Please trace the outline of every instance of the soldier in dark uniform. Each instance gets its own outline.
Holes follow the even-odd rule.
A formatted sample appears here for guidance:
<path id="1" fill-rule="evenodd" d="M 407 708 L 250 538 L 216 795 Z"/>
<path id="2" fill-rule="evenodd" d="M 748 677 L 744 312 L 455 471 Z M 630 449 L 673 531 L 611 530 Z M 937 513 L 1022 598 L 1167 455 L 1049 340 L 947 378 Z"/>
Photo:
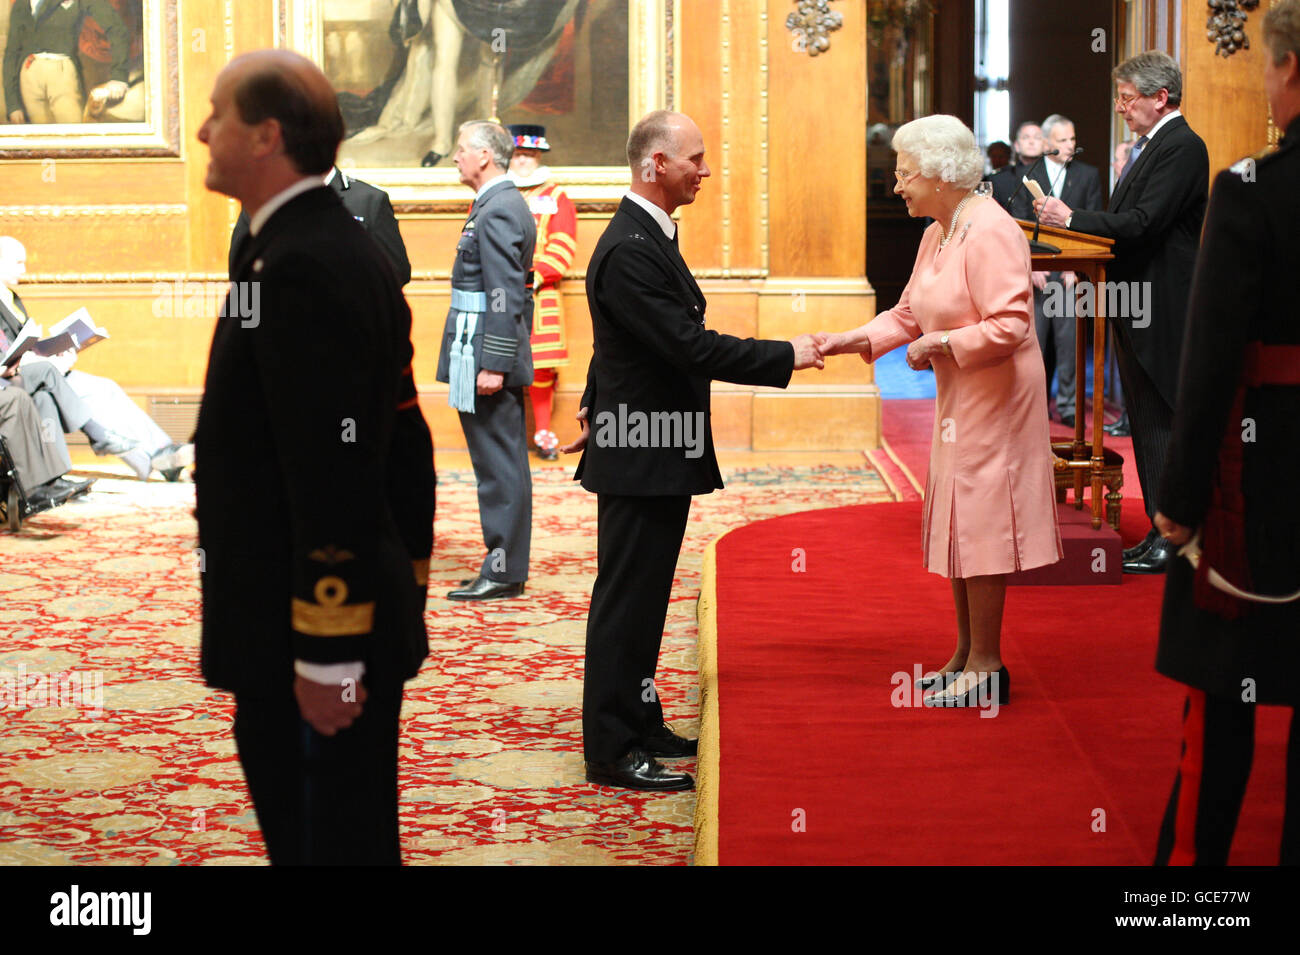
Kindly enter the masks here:
<path id="1" fill-rule="evenodd" d="M 1203 552 L 1196 572 L 1188 560 L 1174 559 L 1168 572 L 1157 661 L 1158 671 L 1188 685 L 1182 757 L 1159 839 L 1157 864 L 1226 865 L 1253 757 L 1255 706 L 1261 704 L 1292 706 L 1281 864 L 1300 865 L 1300 724 L 1294 709 L 1300 702 L 1300 601 L 1272 604 L 1239 599 L 1212 584 L 1209 569 L 1238 589 L 1257 595 L 1281 596 L 1300 592 L 1300 498 L 1294 488 L 1300 467 L 1300 318 L 1295 307 L 1295 270 L 1300 248 L 1300 0 L 1277 0 L 1263 20 L 1265 79 L 1275 121 L 1287 131 L 1277 152 L 1248 159 L 1219 174 L 1214 184 L 1191 297 L 1173 433 L 1155 520 L 1158 531 L 1174 545 L 1183 546 L 1199 528 Z"/>
<path id="2" fill-rule="evenodd" d="M 348 210 L 378 244 L 392 265 L 399 285 L 403 287 L 410 282 L 411 265 L 388 194 L 382 189 L 348 175 L 335 165 L 324 178 L 324 184 L 334 189 Z M 233 267 L 235 254 L 240 244 L 247 238 L 249 221 L 247 214 L 241 211 L 230 236 L 229 265 Z"/>
<path id="3" fill-rule="evenodd" d="M 234 256 L 231 293 L 252 309 L 226 307 L 215 329 L 196 435 L 196 493 L 203 606 L 202 669 L 207 683 L 235 694 L 234 736 L 257 816 L 273 864 L 397 864 L 400 860 L 397 803 L 398 728 L 403 682 L 415 675 L 428 650 L 423 615 L 432 534 L 431 440 L 409 415 L 410 314 L 387 259 L 322 178 L 333 162 L 344 129 L 332 88 L 320 70 L 299 54 L 277 49 L 238 56 L 220 73 L 198 138 L 209 147 L 206 187 L 240 200 L 250 217 L 250 235 Z"/>

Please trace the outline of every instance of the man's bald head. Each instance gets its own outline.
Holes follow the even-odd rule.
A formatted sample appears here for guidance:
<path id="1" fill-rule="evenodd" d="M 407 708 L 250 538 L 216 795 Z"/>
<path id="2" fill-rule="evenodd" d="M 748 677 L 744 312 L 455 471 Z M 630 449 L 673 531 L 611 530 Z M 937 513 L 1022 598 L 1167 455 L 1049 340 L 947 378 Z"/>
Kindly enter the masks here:
<path id="1" fill-rule="evenodd" d="M 630 168 L 636 173 L 642 171 L 657 151 L 671 157 L 676 155 L 678 132 L 688 125 L 693 128 L 695 124 L 687 115 L 666 110 L 655 110 L 645 115 L 632 129 L 627 144 L 627 155 Z"/>
<path id="2" fill-rule="evenodd" d="M 7 260 L 15 258 L 19 256 L 25 256 L 26 251 L 21 241 L 11 236 L 5 235 L 0 237 L 0 256 Z"/>
<path id="3" fill-rule="evenodd" d="M 680 206 L 693 202 L 704 178 L 711 174 L 704 157 L 705 147 L 701 131 L 688 115 L 665 110 L 655 110 L 643 117 L 633 128 L 628 140 L 627 153 L 632 175 L 631 190 L 670 213 Z"/>
<path id="4" fill-rule="evenodd" d="M 233 100 L 242 122 L 254 126 L 271 118 L 278 122 L 285 152 L 303 175 L 324 175 L 333 165 L 345 130 L 334 89 L 323 72 L 306 57 L 288 50 L 262 50 L 237 56 L 226 68 L 234 81 Z"/>

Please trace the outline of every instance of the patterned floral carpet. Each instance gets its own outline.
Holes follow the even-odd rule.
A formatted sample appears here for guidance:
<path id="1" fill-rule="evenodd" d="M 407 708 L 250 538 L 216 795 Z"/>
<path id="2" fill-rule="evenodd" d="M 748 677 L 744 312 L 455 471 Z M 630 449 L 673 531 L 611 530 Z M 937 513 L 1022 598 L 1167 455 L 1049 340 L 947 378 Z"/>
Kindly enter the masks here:
<path id="1" fill-rule="evenodd" d="M 33 518 L 18 535 L 0 532 L 0 864 L 264 864 L 264 851 L 231 737 L 232 700 L 203 686 L 197 673 L 198 602 L 192 486 L 101 479 L 88 499 Z M 571 481 L 572 468 L 534 470 L 533 569 L 525 598 L 482 605 L 452 603 L 442 595 L 475 568 L 481 549 L 472 474 L 459 470 L 440 474 L 436 551 L 429 585 L 430 658 L 405 693 L 400 771 L 403 854 L 407 864 L 689 864 L 695 794 L 651 795 L 587 785 L 582 774 L 580 705 L 585 617 L 595 566 L 596 501 Z M 702 551 L 710 540 L 735 526 L 792 511 L 893 499 L 878 474 L 867 468 L 775 467 L 730 471 L 727 491 L 695 499 L 668 618 L 658 686 L 671 720 L 692 735 L 697 725 L 695 608 Z"/>

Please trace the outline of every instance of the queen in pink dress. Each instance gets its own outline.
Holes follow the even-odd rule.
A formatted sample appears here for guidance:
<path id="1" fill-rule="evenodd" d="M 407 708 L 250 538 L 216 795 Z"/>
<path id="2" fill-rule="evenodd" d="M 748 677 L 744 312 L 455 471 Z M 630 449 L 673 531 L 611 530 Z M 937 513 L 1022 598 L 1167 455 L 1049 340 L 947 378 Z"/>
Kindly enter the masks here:
<path id="1" fill-rule="evenodd" d="M 948 663 L 921 682 L 927 705 L 979 705 L 995 696 L 1004 704 L 1009 698 L 1009 676 L 1000 656 L 1000 632 L 1007 574 L 1057 562 L 1063 555 L 1057 522 L 1044 367 L 1034 331 L 1029 248 L 1019 226 L 993 199 L 977 197 L 971 191 L 982 175 L 983 162 L 970 131 L 953 116 L 929 116 L 900 127 L 892 143 L 897 154 L 896 187 L 912 215 L 936 219 L 924 233 L 909 283 L 897 306 L 856 329 L 824 338 L 823 354 L 858 352 L 868 363 L 896 347 L 908 345 L 908 363 L 914 368 L 933 367 L 936 378 L 936 413 L 925 497 L 922 536 L 923 559 L 928 571 L 951 578 L 958 625 L 957 649 Z"/>

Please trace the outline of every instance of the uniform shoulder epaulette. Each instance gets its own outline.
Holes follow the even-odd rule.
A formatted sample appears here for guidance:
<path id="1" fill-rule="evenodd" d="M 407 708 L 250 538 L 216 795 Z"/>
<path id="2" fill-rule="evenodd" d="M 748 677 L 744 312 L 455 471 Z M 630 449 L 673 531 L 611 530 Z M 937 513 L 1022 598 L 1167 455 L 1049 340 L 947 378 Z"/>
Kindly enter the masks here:
<path id="1" fill-rule="evenodd" d="M 1278 154 L 1281 150 L 1276 146 L 1267 146 L 1256 153 L 1242 159 L 1230 167 L 1230 171 L 1236 175 L 1240 175 L 1262 162 Z"/>

